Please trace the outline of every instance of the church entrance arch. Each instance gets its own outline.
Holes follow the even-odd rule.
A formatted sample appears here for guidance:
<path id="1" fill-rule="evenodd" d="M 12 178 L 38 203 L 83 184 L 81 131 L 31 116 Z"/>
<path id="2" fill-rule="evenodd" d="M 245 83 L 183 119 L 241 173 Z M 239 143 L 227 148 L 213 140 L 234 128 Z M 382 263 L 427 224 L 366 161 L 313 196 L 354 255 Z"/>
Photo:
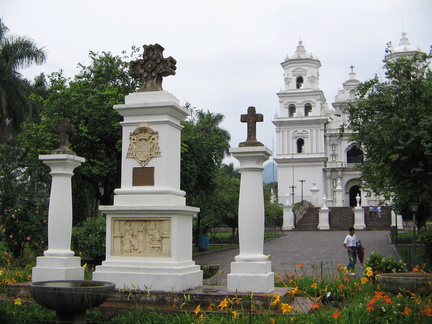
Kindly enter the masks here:
<path id="1" fill-rule="evenodd" d="M 357 206 L 357 202 L 356 198 L 358 194 L 360 197 L 360 207 L 361 205 L 361 194 L 360 189 L 358 185 L 352 185 L 349 191 L 349 205 L 350 207 L 354 207 Z"/>

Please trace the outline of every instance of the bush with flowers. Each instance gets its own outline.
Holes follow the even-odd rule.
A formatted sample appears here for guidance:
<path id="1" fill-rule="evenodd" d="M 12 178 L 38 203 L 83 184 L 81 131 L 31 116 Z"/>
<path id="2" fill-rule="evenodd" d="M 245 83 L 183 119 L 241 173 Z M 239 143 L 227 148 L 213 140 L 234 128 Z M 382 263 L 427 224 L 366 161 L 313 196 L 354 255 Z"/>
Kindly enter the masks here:
<path id="1" fill-rule="evenodd" d="M 370 268 L 373 271 L 374 277 L 380 273 L 395 273 L 406 272 L 406 264 L 402 261 L 397 259 L 393 256 L 389 256 L 385 257 L 376 252 L 372 252 L 370 256 L 366 261 L 364 265 L 366 268 Z"/>
<path id="2" fill-rule="evenodd" d="M 21 204 L 16 206 L 8 211 L 2 218 L 4 240 L 5 246 L 15 259 L 25 258 L 30 249 L 36 256 L 41 255 L 47 246 L 47 209 L 42 203 L 34 203 L 30 201 L 26 201 Z"/>

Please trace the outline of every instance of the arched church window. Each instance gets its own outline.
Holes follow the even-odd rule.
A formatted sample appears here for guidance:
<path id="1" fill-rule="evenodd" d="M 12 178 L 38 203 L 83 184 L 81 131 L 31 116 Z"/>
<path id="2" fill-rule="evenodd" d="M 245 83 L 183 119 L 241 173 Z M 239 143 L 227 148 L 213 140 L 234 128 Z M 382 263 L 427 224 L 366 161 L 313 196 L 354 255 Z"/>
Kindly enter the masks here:
<path id="1" fill-rule="evenodd" d="M 301 89 L 303 86 L 304 80 L 302 76 L 298 76 L 296 79 L 296 87 L 297 89 Z"/>
<path id="2" fill-rule="evenodd" d="M 306 103 L 304 107 L 304 114 L 305 116 L 309 116 L 309 115 L 312 111 L 312 105 L 310 103 Z"/>
<path id="3" fill-rule="evenodd" d="M 347 163 L 362 163 L 363 161 L 363 151 L 359 149 L 355 144 L 351 149 L 347 151 Z"/>
<path id="4" fill-rule="evenodd" d="M 289 117 L 293 117 L 296 111 L 296 106 L 294 104 L 290 104 L 288 109 L 289 111 Z"/>
<path id="5" fill-rule="evenodd" d="M 297 145 L 297 153 L 303 153 L 304 144 L 305 144 L 304 140 L 303 138 L 299 138 L 296 143 Z"/>

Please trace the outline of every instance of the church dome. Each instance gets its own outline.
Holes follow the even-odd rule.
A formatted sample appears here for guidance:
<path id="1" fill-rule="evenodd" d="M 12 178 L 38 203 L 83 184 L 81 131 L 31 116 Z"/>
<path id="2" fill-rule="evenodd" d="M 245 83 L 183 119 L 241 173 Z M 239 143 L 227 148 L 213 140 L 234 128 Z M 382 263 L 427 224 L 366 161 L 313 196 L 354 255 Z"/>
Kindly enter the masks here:
<path id="1" fill-rule="evenodd" d="M 398 52 L 410 52 L 417 51 L 417 49 L 413 46 L 411 45 L 409 40 L 404 31 L 402 34 L 402 37 L 398 46 L 392 50 L 393 53 Z"/>
<path id="2" fill-rule="evenodd" d="M 287 57 L 287 59 L 312 59 L 314 58 L 312 54 L 308 54 L 306 51 L 302 41 L 300 40 L 296 50 L 295 54 L 290 57 Z"/>

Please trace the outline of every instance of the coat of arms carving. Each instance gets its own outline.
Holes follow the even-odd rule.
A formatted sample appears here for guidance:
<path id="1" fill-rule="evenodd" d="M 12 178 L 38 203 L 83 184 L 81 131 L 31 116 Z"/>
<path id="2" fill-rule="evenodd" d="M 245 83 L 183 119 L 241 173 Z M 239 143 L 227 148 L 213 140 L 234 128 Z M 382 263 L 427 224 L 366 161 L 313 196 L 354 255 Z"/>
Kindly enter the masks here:
<path id="1" fill-rule="evenodd" d="M 126 158 L 135 158 L 141 166 L 146 166 L 150 159 L 154 157 L 160 157 L 161 155 L 159 144 L 159 135 L 157 131 L 155 131 L 146 124 L 141 124 L 143 125 L 138 126 L 134 131 L 130 133 L 130 141 Z"/>

